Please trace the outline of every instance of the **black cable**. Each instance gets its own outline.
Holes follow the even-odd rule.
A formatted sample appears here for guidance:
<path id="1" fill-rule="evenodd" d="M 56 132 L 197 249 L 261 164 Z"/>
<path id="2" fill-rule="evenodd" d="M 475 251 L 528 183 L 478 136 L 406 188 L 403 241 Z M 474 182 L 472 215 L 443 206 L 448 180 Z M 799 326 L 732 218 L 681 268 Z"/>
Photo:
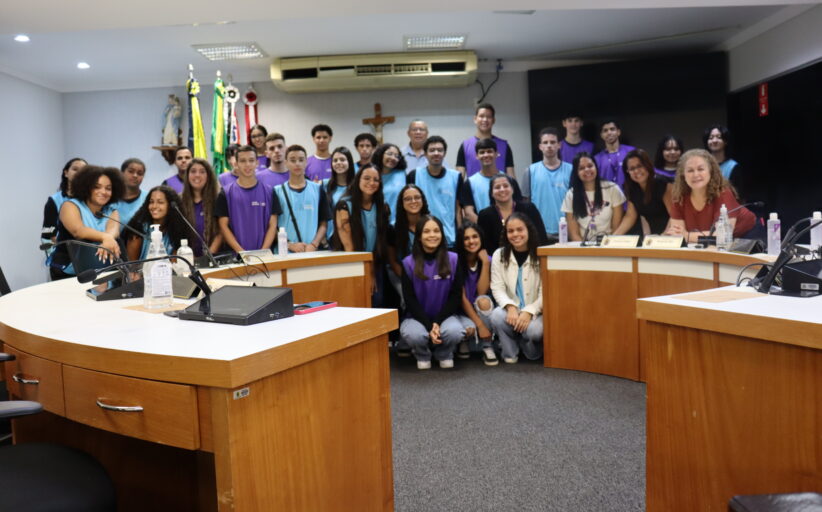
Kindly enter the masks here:
<path id="1" fill-rule="evenodd" d="M 746 279 L 750 280 L 750 277 L 742 278 L 742 275 L 746 269 L 755 266 L 771 266 L 771 262 L 755 262 L 744 266 L 739 270 L 736 281 L 736 286 L 739 287 L 741 282 L 740 279 Z"/>
<path id="2" fill-rule="evenodd" d="M 492 87 L 496 84 L 500 77 L 500 73 L 502 68 L 502 59 L 497 59 L 496 71 L 496 75 L 494 80 L 488 86 L 487 90 L 479 79 L 476 80 L 476 82 L 481 88 L 482 95 L 478 101 L 478 104 L 483 102 L 485 98 L 490 91 Z"/>

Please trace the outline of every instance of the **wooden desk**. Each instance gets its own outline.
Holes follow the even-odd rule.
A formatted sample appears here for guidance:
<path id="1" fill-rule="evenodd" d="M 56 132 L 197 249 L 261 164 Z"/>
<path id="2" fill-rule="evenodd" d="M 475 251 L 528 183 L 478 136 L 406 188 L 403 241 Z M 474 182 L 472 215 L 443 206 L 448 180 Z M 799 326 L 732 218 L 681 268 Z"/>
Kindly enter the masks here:
<path id="1" fill-rule="evenodd" d="M 48 412 L 14 422 L 15 441 L 54 440 L 84 449 L 101 461 L 116 481 L 120 510 L 312 510 L 393 510 L 389 369 L 386 333 L 398 325 L 396 310 L 341 308 L 245 327 L 176 320 L 165 316 L 124 309 L 140 299 L 97 303 L 83 296 L 84 286 L 71 279 L 32 287 L 0 297 L 0 339 L 19 359 L 5 364 L 10 392 L 17 397 L 41 401 Z M 112 412 L 95 405 L 98 400 L 108 405 L 142 405 L 143 412 Z M 10 378 L 14 377 L 39 384 L 24 384 Z M 283 268 L 293 270 L 290 258 Z M 370 283 L 367 272 L 360 279 Z"/>
<path id="2" fill-rule="evenodd" d="M 647 511 L 725 511 L 732 495 L 822 490 L 822 329 L 822 298 L 805 299 L 751 294 L 751 298 L 717 304 L 691 301 L 675 296 L 639 300 L 636 313 L 648 324 L 642 333 L 647 353 L 647 431 L 646 499 Z"/>
<path id="3" fill-rule="evenodd" d="M 318 300 L 335 300 L 340 306 L 357 307 L 371 307 L 372 254 L 367 252 L 350 252 L 318 251 L 307 253 L 293 253 L 286 257 L 262 264 L 238 265 L 203 271 L 206 276 L 223 279 L 250 279 L 259 285 L 290 287 L 296 304 Z"/>
<path id="4" fill-rule="evenodd" d="M 538 248 L 543 279 L 544 363 L 546 367 L 580 370 L 645 381 L 645 372 L 640 333 L 644 326 L 636 320 L 635 299 L 712 288 L 734 282 L 741 267 L 768 257 L 742 255 L 711 250 L 675 249 L 618 249 L 558 245 Z"/>

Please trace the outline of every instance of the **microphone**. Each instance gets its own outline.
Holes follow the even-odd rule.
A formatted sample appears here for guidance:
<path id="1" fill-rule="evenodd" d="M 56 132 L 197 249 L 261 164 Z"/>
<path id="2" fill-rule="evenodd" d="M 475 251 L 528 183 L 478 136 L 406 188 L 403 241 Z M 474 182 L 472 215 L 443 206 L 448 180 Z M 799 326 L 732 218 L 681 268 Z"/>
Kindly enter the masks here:
<path id="1" fill-rule="evenodd" d="M 765 203 L 762 201 L 754 201 L 740 205 L 728 211 L 728 215 L 735 212 L 739 210 L 750 206 L 759 208 L 764 207 Z M 716 221 L 714 221 L 708 236 L 713 236 L 716 226 Z"/>
<path id="2" fill-rule="evenodd" d="M 111 260 L 122 262 L 123 260 L 112 251 L 101 245 L 79 240 L 66 240 L 58 242 L 47 242 L 39 245 L 39 250 L 46 251 L 51 248 L 55 248 L 64 245 L 75 245 L 93 248 L 96 249 L 100 249 L 106 252 L 111 256 Z"/>
<path id="3" fill-rule="evenodd" d="M 39 247 L 40 250 L 45 251 L 51 248 L 64 245 L 75 245 L 92 248 L 96 250 L 101 249 L 106 252 L 111 256 L 110 260 L 114 260 L 118 265 L 125 262 L 112 251 L 100 245 L 79 240 L 65 240 L 55 243 L 49 242 L 41 244 Z M 117 269 L 123 276 L 123 278 L 126 283 L 130 282 L 128 271 L 121 269 Z M 88 271 L 83 271 L 82 274 Z"/>
<path id="4" fill-rule="evenodd" d="M 86 283 L 95 279 L 99 274 L 134 264 L 139 264 L 154 261 L 176 259 L 182 261 L 187 264 L 191 273 L 189 277 L 202 292 L 207 296 L 211 294 L 211 290 L 206 283 L 204 278 L 198 269 L 187 259 L 180 256 L 166 255 L 125 262 L 120 262 L 101 269 L 88 269 L 78 274 L 77 278 L 80 283 Z"/>
<path id="5" fill-rule="evenodd" d="M 170 204 L 174 210 L 183 220 L 189 228 L 195 235 L 201 244 L 203 251 L 207 256 L 209 260 L 211 267 L 215 268 L 219 267 L 219 266 L 209 248 L 207 244 L 203 238 L 196 229 L 189 221 L 179 208 L 176 202 L 172 201 Z"/>
<path id="6" fill-rule="evenodd" d="M 121 226 L 145 240 L 147 239 L 145 234 L 122 222 L 117 219 L 115 219 L 98 211 L 98 212 L 93 215 L 97 218 L 105 218 L 113 221 L 121 225 Z"/>

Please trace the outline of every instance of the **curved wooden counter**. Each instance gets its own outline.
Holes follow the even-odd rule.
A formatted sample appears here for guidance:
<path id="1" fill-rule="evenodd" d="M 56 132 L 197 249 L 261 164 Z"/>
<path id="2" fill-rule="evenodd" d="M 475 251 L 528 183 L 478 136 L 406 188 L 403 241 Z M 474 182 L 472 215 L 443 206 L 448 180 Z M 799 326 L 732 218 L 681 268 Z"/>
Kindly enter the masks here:
<path id="1" fill-rule="evenodd" d="M 644 324 L 636 318 L 635 299 L 712 288 L 734 282 L 740 269 L 750 263 L 769 261 L 766 255 L 745 255 L 709 250 L 683 249 L 651 249 L 645 248 L 623 249 L 556 245 L 538 248 L 543 280 L 543 295 L 545 366 L 585 371 L 644 381 L 643 349 L 640 334 Z M 753 268 L 750 272 L 754 274 L 759 269 Z"/>
<path id="2" fill-rule="evenodd" d="M 680 295 L 638 300 L 637 313 L 646 324 L 642 334 L 645 340 L 647 369 L 647 426 L 646 503 L 648 511 L 724 511 L 733 495 L 818 491 L 822 486 L 822 439 L 820 433 L 822 374 L 822 297 L 798 298 L 765 295 L 742 289 L 750 297 L 724 302 L 699 302 Z"/>
<path id="3" fill-rule="evenodd" d="M 65 280 L 23 289 L 0 298 L 0 336 L 5 349 L 18 357 L 4 366 L 10 393 L 16 397 L 41 401 L 48 412 L 15 421 L 15 441 L 54 440 L 86 450 L 102 462 L 117 483 L 119 510 L 393 510 L 389 374 L 386 332 L 397 327 L 397 311 L 341 307 L 247 327 L 187 321 L 125 308 L 140 304 L 142 299 L 96 302 L 83 295 L 88 286 Z M 301 285 L 306 298 L 325 298 L 337 286 L 351 287 L 349 301 L 366 297 L 357 281 L 370 293 L 370 255 L 324 255 L 311 258 L 297 258 L 269 263 L 270 276 Z M 139 413 L 111 410 L 121 406 L 141 406 Z"/>

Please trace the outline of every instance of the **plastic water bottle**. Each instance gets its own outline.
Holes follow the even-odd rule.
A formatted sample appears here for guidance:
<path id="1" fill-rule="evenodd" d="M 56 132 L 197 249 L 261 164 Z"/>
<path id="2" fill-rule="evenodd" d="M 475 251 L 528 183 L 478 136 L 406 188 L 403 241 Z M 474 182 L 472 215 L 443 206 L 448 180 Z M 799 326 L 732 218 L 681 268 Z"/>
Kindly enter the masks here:
<path id="1" fill-rule="evenodd" d="M 181 244 L 176 252 L 177 256 L 180 256 L 186 259 L 193 264 L 194 259 L 194 255 L 193 251 L 188 244 L 188 239 L 181 239 Z M 188 277 L 191 273 L 188 265 L 181 260 L 177 260 L 174 266 L 174 270 L 177 275 L 184 277 Z"/>
<path id="2" fill-rule="evenodd" d="M 819 249 L 820 245 L 822 245 L 822 224 L 810 229 L 810 242 L 811 250 L 815 251 Z M 814 211 L 812 215 L 811 226 L 817 222 L 822 221 L 822 212 L 818 211 Z"/>
<path id="3" fill-rule="evenodd" d="M 288 253 L 287 244 L 288 243 L 286 231 L 284 227 L 280 227 L 278 232 L 277 239 L 277 249 L 278 255 L 285 257 Z"/>
<path id="4" fill-rule="evenodd" d="M 566 217 L 562 216 L 559 221 L 558 234 L 558 243 L 563 245 L 568 243 L 568 230 Z"/>
<path id="5" fill-rule="evenodd" d="M 781 223 L 776 212 L 771 212 L 767 224 L 767 252 L 769 255 L 778 256 L 781 250 Z"/>
<path id="6" fill-rule="evenodd" d="M 722 250 L 728 250 L 732 246 L 733 240 L 733 235 L 732 228 L 729 221 L 728 212 L 726 205 L 722 203 L 720 210 L 720 214 L 716 224 L 715 233 L 716 237 L 717 249 Z"/>
<path id="7" fill-rule="evenodd" d="M 168 260 L 160 260 L 144 263 L 143 268 L 144 292 L 144 307 L 152 309 L 169 307 L 173 303 L 172 280 L 172 266 Z M 149 258 L 167 255 L 158 224 L 153 224 L 151 234 L 151 240 L 148 254 Z"/>

